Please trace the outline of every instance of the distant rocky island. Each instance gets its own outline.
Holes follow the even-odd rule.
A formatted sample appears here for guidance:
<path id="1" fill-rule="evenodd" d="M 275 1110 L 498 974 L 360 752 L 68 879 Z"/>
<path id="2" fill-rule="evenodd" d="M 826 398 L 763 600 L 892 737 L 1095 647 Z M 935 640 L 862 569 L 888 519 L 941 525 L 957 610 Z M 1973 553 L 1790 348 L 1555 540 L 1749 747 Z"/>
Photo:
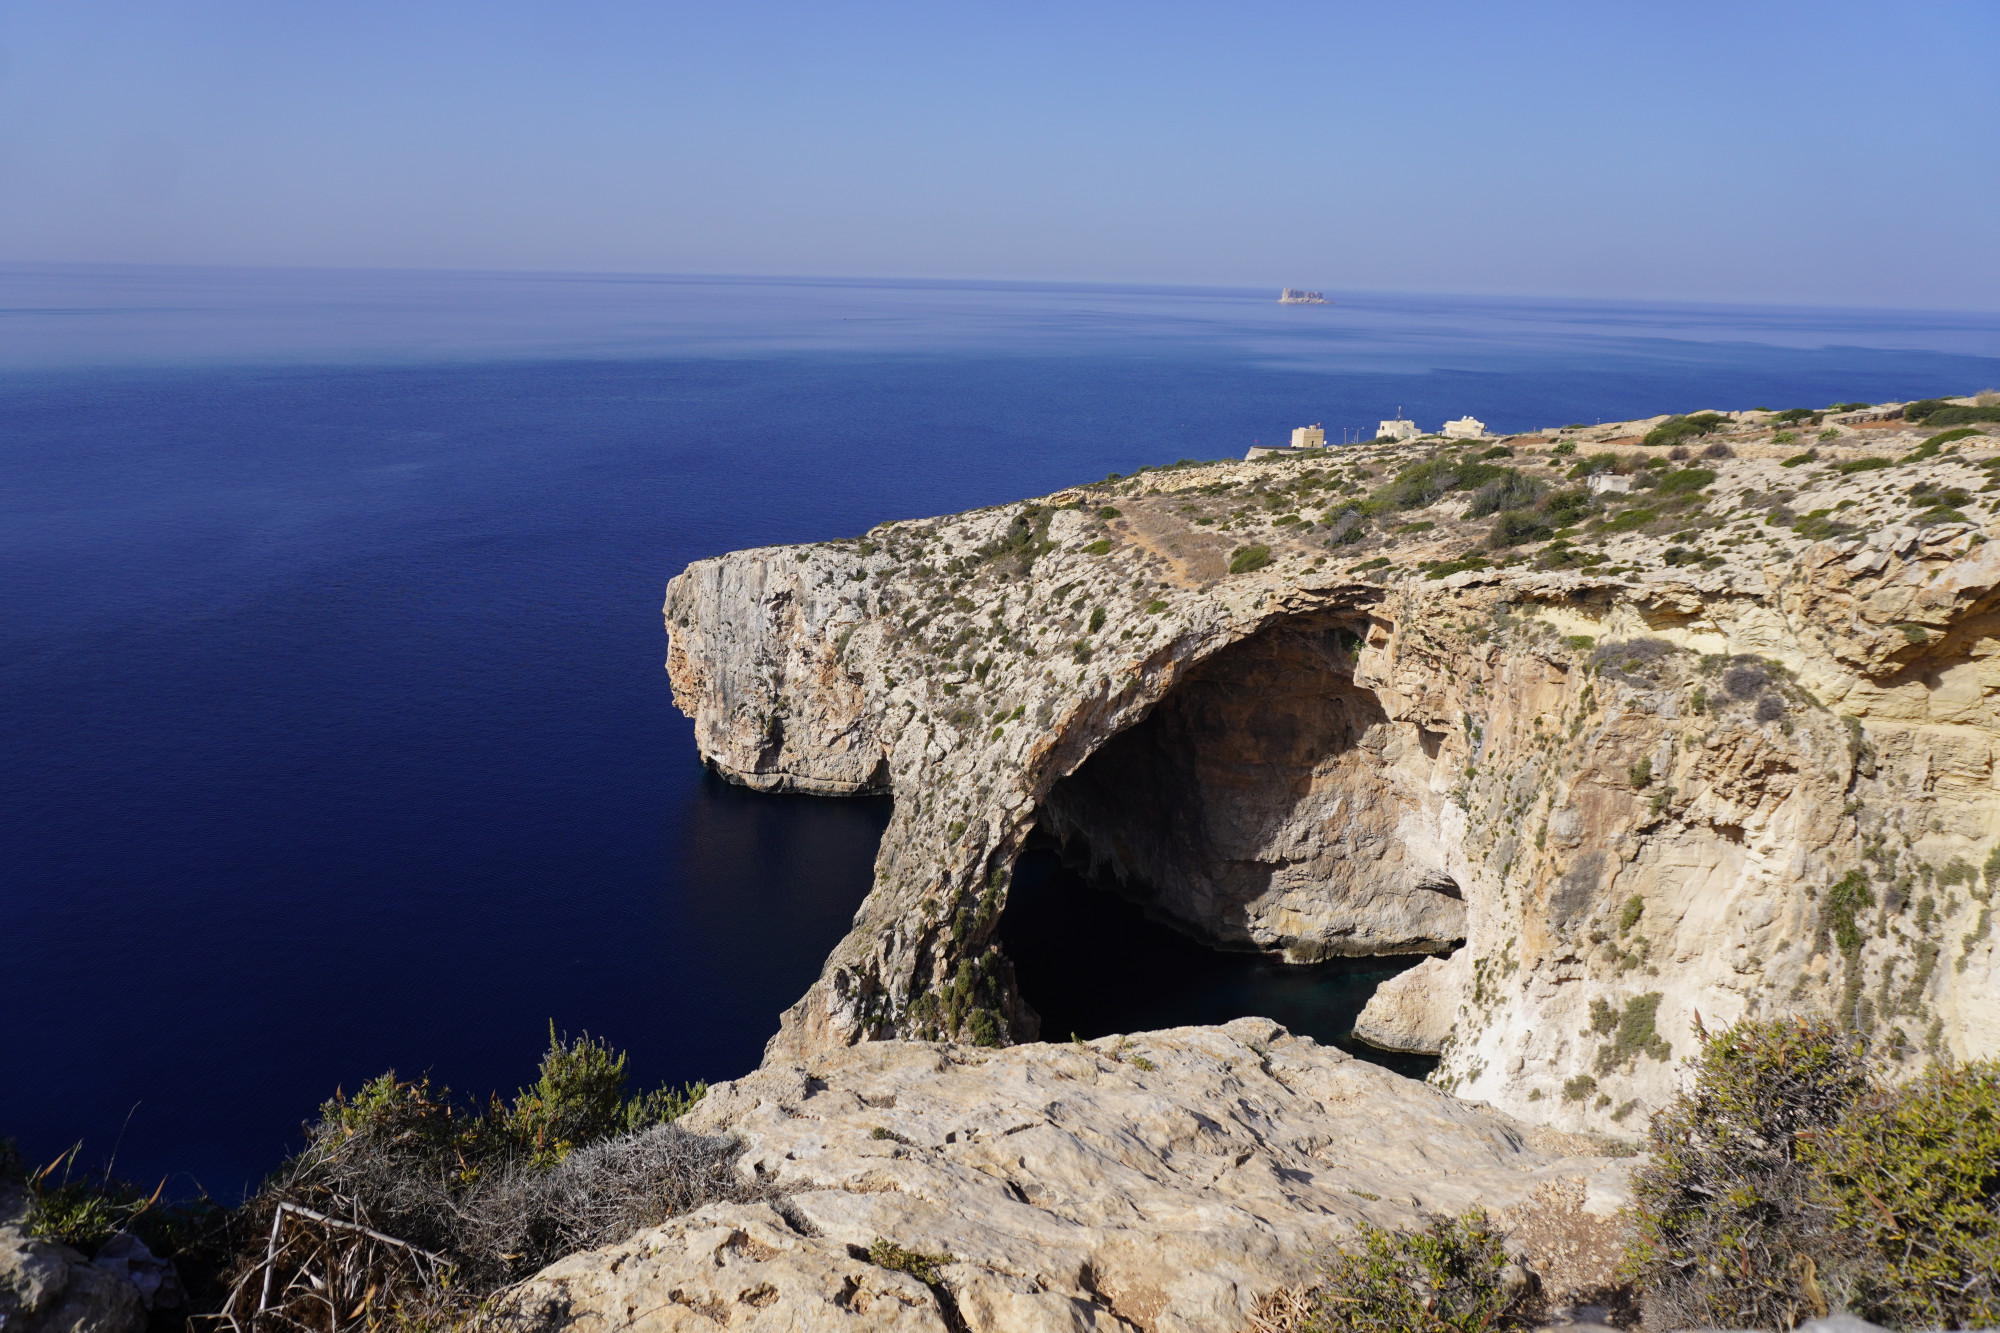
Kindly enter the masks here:
<path id="1" fill-rule="evenodd" d="M 1321 292 L 1302 289 L 1285 288 L 1281 292 L 1279 304 L 1330 304 Z"/>

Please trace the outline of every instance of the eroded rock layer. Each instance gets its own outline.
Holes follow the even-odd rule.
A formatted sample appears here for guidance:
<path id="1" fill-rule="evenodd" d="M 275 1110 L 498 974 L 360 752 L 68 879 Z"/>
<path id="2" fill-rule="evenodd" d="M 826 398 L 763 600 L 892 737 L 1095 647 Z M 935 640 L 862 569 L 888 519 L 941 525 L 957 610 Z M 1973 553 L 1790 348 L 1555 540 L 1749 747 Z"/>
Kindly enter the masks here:
<path id="1" fill-rule="evenodd" d="M 2000 545 L 1988 544 L 1995 438 L 1974 432 L 1937 444 L 1879 414 L 1829 423 L 1817 452 L 1801 455 L 1764 413 L 1720 420 L 1699 459 L 1637 448 L 1644 426 L 1458 447 L 1426 442 L 1161 471 L 950 518 L 884 525 L 859 540 L 742 552 L 692 565 L 667 590 L 671 680 L 710 763 L 749 786 L 896 795 L 871 894 L 812 990 L 784 1016 L 773 1061 L 891 1037 L 1026 1041 L 1037 1025 L 993 939 L 1015 859 L 1030 835 L 1048 836 L 1161 918 L 1215 944 L 1311 959 L 1339 953 L 1456 951 L 1407 971 L 1379 991 L 1359 1030 L 1380 1045 L 1441 1052 L 1440 1083 L 1535 1121 L 1628 1134 L 1667 1096 L 1699 1025 L 1796 1007 L 1834 1010 L 1906 1062 L 2000 1052 L 2000 987 L 1988 899 L 2000 813 L 1994 758 L 2000 743 Z"/>
<path id="2" fill-rule="evenodd" d="M 1555 1301 L 1608 1280 L 1629 1162 L 1596 1154 L 1576 1137 L 1528 1127 L 1254 1019 L 1215 1028 L 1185 1028 L 1089 1043 L 992 1051 L 943 1044 L 875 1043 L 767 1066 L 747 1078 L 715 1087 L 685 1122 L 702 1132 L 734 1134 L 746 1144 L 740 1171 L 780 1196 L 772 1203 L 712 1205 L 604 1250 L 573 1256 L 544 1271 L 521 1297 L 526 1308 L 632 1330 L 781 1329 L 1146 1330 L 1157 1333 L 1240 1328 L 1259 1301 L 1285 1285 L 1310 1280 L 1330 1241 L 1363 1220 L 1394 1227 L 1481 1205 L 1497 1217 Z M 899 1270 L 888 1246 L 923 1261 Z M 1536 1246 L 1536 1235 L 1561 1235 L 1561 1244 Z"/>

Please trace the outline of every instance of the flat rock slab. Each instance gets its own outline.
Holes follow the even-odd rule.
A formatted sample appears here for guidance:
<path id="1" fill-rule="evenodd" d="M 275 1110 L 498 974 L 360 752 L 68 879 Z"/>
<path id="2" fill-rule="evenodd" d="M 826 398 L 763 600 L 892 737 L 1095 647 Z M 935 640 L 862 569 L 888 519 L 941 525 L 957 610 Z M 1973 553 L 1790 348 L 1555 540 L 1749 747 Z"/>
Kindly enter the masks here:
<path id="1" fill-rule="evenodd" d="M 994 1050 L 932 1043 L 870 1042 L 718 1085 L 682 1123 L 696 1132 L 735 1134 L 746 1144 L 739 1170 L 773 1188 L 771 1203 L 712 1205 L 604 1250 L 574 1256 L 546 1269 L 524 1293 L 526 1309 L 640 1333 L 682 1329 L 963 1328 L 974 1333 L 1080 1329 L 1213 1330 L 1241 1328 L 1261 1298 L 1312 1276 L 1316 1258 L 1360 1221 L 1395 1227 L 1480 1206 L 1508 1221 L 1562 1199 L 1575 1215 L 1607 1226 L 1624 1200 L 1628 1161 L 1597 1154 L 1591 1141 L 1536 1128 L 1294 1035 L 1265 1019 L 1081 1042 Z M 934 1271 L 916 1276 L 868 1260 L 877 1240 L 935 1259 Z"/>

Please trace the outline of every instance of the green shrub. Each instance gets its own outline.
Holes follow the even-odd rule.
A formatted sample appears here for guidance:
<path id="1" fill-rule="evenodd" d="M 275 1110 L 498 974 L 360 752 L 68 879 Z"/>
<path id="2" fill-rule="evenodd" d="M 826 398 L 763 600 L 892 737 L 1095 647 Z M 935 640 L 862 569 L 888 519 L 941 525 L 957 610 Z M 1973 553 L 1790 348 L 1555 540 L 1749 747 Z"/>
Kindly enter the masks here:
<path id="1" fill-rule="evenodd" d="M 1082 549 L 1085 554 L 1094 555 L 1103 555 L 1108 553 L 1112 547 L 1109 539 L 1101 539 L 1085 545 Z"/>
<path id="2" fill-rule="evenodd" d="M 1963 423 L 2000 420 L 2000 407 L 1983 405 L 1961 406 L 1944 399 L 1934 398 L 1915 401 L 1906 405 L 1902 414 L 1908 422 L 1925 425 L 1959 425 Z"/>
<path id="3" fill-rule="evenodd" d="M 1714 471 L 1705 468 L 1687 467 L 1668 473 L 1660 479 L 1658 489 L 1664 495 L 1690 493 L 1698 491 L 1713 483 L 1717 476 Z"/>
<path id="4" fill-rule="evenodd" d="M 1873 405 L 1860 402 L 1844 402 L 1835 404 L 1825 409 L 1826 413 L 1842 413 L 1863 410 Z"/>
<path id="5" fill-rule="evenodd" d="M 931 1254 L 905 1248 L 882 1237 L 875 1237 L 868 1248 L 868 1259 L 879 1267 L 908 1274 L 927 1286 L 936 1287 L 942 1283 L 941 1267 L 956 1262 L 955 1257 L 948 1253 Z"/>
<path id="6" fill-rule="evenodd" d="M 1254 544 L 1234 551 L 1227 571 L 1233 575 L 1255 571 L 1271 563 L 1272 555 L 1268 545 Z"/>
<path id="7" fill-rule="evenodd" d="M 1934 454 L 1946 444 L 1954 443 L 1970 438 L 1984 438 L 1983 433 L 1968 427 L 1963 427 L 1956 429 L 1943 431 L 1927 439 L 1917 452 L 1930 451 L 1923 456 L 1928 457 Z"/>
<path id="8" fill-rule="evenodd" d="M 1099 509 L 1097 516 L 1102 520 L 1111 520 L 1122 516 L 1122 511 L 1112 506 L 1105 506 Z"/>
<path id="9" fill-rule="evenodd" d="M 1662 1063 L 1671 1057 L 1670 1044 L 1658 1034 L 1656 1027 L 1657 1009 L 1663 997 L 1658 991 L 1628 999 L 1618 1018 L 1612 1042 L 1599 1050 L 1595 1061 L 1598 1073 L 1607 1073 L 1632 1063 L 1641 1053 Z"/>
<path id="10" fill-rule="evenodd" d="M 1648 432 L 1641 442 L 1642 446 L 1653 447 L 1683 443 L 1688 439 L 1704 435 L 1727 423 L 1727 419 L 1715 413 L 1702 413 L 1689 416 L 1672 416 Z"/>
<path id="11" fill-rule="evenodd" d="M 1576 446 L 1574 442 L 1565 440 L 1558 443 L 1550 450 L 1550 456 L 1558 458 L 1573 456 L 1576 452 Z"/>
<path id="12" fill-rule="evenodd" d="M 1535 512 L 1524 509 L 1512 509 L 1499 514 L 1487 538 L 1487 545 L 1495 550 L 1546 539 L 1552 531 Z"/>
<path id="13" fill-rule="evenodd" d="M 1559 526 L 1573 524 L 1581 520 L 1592 508 L 1592 498 L 1587 490 L 1578 488 L 1553 492 L 1542 501 L 1539 508 L 1550 522 Z"/>
<path id="14" fill-rule="evenodd" d="M 1783 460 L 1781 466 L 1788 468 L 1792 468 L 1818 461 L 1818 455 L 1813 449 L 1806 452 L 1794 455 Z"/>
<path id="15" fill-rule="evenodd" d="M 1811 409 L 1793 408 L 1778 413 L 1773 416 L 1772 421 L 1778 423 L 1810 422 L 1816 425 L 1821 415 Z"/>
<path id="16" fill-rule="evenodd" d="M 1479 554 L 1469 554 L 1454 560 L 1438 562 L 1428 562 L 1418 565 L 1427 580 L 1438 580 L 1459 572 L 1489 568 L 1491 563 Z"/>
<path id="17" fill-rule="evenodd" d="M 1885 458 L 1872 457 L 1847 461 L 1836 465 L 1836 471 L 1843 475 L 1850 475 L 1862 472 L 1884 469 L 1892 466 L 1892 461 Z"/>
<path id="18" fill-rule="evenodd" d="M 1856 919 L 1859 911 L 1875 904 L 1865 876 L 1860 870 L 1852 870 L 1828 890 L 1825 908 L 1826 918 L 1839 951 L 1851 961 L 1858 957 L 1862 942 L 1862 935 Z"/>
<path id="19" fill-rule="evenodd" d="M 1624 1270 L 1644 1288 L 1649 1327 L 1790 1328 L 1839 1301 L 1829 1281 L 1848 1247 L 1817 1205 L 1817 1181 L 1812 1166 L 1801 1158 L 1802 1139 L 1832 1126 L 1867 1087 L 1859 1043 L 1829 1020 L 1788 1018 L 1762 1022 L 1745 1020 L 1717 1034 L 1700 1033 L 1701 1049 L 1683 1072 L 1692 1082 L 1652 1119 L 1648 1135 L 1649 1160 L 1632 1176 L 1634 1233 Z"/>
<path id="20" fill-rule="evenodd" d="M 1656 510 L 1642 507 L 1636 507 L 1611 518 L 1603 520 L 1593 526 L 1594 530 L 1605 533 L 1619 533 L 1637 530 L 1656 520 L 1659 516 Z"/>
<path id="21" fill-rule="evenodd" d="M 1956 426 L 1970 422 L 2000 422 L 2000 406 L 1959 406 L 1955 405 L 1944 407 L 1926 415 L 1922 424 L 1934 426 Z"/>
<path id="22" fill-rule="evenodd" d="M 1364 1222 L 1324 1268 L 1316 1308 L 1303 1327 L 1316 1333 L 1483 1333 L 1527 1326 L 1513 1311 L 1523 1286 L 1511 1289 L 1506 1281 L 1510 1262 L 1503 1246 L 1504 1236 L 1480 1210 L 1455 1218 L 1435 1216 L 1420 1230 L 1388 1230 Z"/>
<path id="23" fill-rule="evenodd" d="M 1565 1082 L 1563 1086 L 1563 1099 L 1567 1102 L 1581 1102 L 1596 1090 L 1597 1083 L 1595 1078 L 1587 1074 L 1578 1074 Z"/>
<path id="24" fill-rule="evenodd" d="M 1546 484 L 1511 469 L 1504 469 L 1502 475 L 1486 482 L 1475 491 L 1466 513 L 1467 518 L 1481 517 L 1508 509 L 1523 507 L 1537 501 L 1547 490 Z"/>
<path id="25" fill-rule="evenodd" d="M 1874 1089 L 1837 1122 L 1804 1141 L 1804 1155 L 1820 1174 L 1821 1198 L 1833 1208 L 1833 1222 L 1859 1250 L 1849 1264 L 1850 1305 L 1871 1320 L 1903 1328 L 1967 1328 L 2000 1326 L 2000 1063 L 1988 1060 L 1953 1069 L 1935 1066 L 1916 1082 L 1898 1089 Z"/>
<path id="26" fill-rule="evenodd" d="M 1413 465 L 1400 472 L 1392 482 L 1376 491 L 1373 496 L 1388 509 L 1408 510 L 1427 507 L 1453 491 L 1464 489 L 1477 489 L 1513 473 L 1512 469 L 1474 461 L 1461 462 L 1440 458 Z"/>
<path id="27" fill-rule="evenodd" d="M 1107 618 L 1107 611 L 1101 606 L 1093 609 L 1088 622 L 1088 633 L 1095 634 L 1103 628 Z"/>

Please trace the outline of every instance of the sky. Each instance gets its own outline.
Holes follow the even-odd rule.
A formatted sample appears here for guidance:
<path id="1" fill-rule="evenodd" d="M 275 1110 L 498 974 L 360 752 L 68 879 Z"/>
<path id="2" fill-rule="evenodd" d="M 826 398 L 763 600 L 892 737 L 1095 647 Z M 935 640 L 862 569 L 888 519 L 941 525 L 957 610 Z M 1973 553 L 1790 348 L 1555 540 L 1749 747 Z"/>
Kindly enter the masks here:
<path id="1" fill-rule="evenodd" d="M 1094 0 L 927 0 L 911 3 L 450 0 L 10 0 L 0 8 L 0 260 L 1049 279 L 2000 310 L 2000 103 L 1990 65 L 2000 37 L 1996 0 L 1616 3 L 1099 3 Z"/>

